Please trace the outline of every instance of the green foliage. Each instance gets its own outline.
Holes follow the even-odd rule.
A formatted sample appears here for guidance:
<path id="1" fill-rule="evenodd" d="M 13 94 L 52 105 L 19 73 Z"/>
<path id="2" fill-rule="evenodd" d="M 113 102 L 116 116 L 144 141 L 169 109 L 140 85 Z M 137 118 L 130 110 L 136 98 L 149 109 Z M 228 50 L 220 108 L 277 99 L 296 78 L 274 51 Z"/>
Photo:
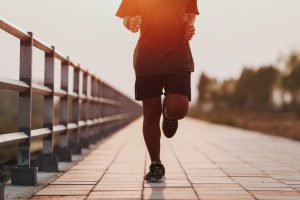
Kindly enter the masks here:
<path id="1" fill-rule="evenodd" d="M 275 87 L 279 82 L 280 74 L 279 70 L 272 66 L 263 66 L 256 70 L 252 68 L 246 68 L 242 71 L 241 75 L 237 80 L 233 79 L 229 79 L 222 82 L 220 82 L 213 78 L 208 77 L 205 73 L 201 74 L 198 86 L 198 105 L 201 107 L 208 103 L 212 103 L 215 110 L 233 109 L 234 108 L 259 111 L 272 109 L 272 99 L 273 91 Z"/>
<path id="2" fill-rule="evenodd" d="M 233 79 L 229 79 L 225 80 L 220 84 L 219 91 L 216 96 L 217 96 L 216 103 L 216 107 L 220 109 L 227 109 L 234 108 L 236 104 L 235 90 L 237 82 L 237 80 Z"/>
<path id="3" fill-rule="evenodd" d="M 271 66 L 262 67 L 257 70 L 246 68 L 243 71 L 238 81 L 237 82 L 235 90 L 236 106 L 244 109 L 261 110 L 269 109 L 272 107 L 271 100 L 274 87 L 279 77 L 279 71 L 275 68 Z"/>
<path id="4" fill-rule="evenodd" d="M 273 89 L 278 79 L 280 73 L 277 69 L 271 66 L 262 67 L 256 70 L 249 68 L 245 68 L 242 73 L 238 80 L 230 79 L 220 82 L 215 79 L 209 77 L 203 72 L 200 78 L 198 88 L 199 95 L 198 100 L 199 104 L 208 102 L 213 103 L 215 109 L 220 109 L 241 108 L 246 109 L 259 110 L 270 109 L 271 105 L 271 100 Z"/>
<path id="5" fill-rule="evenodd" d="M 216 88 L 217 80 L 209 77 L 203 72 L 200 77 L 200 79 L 198 85 L 198 101 L 199 103 L 203 103 L 206 102 L 211 101 L 214 99 L 213 97 L 216 90 Z"/>
<path id="6" fill-rule="evenodd" d="M 300 98 L 300 53 L 294 52 L 293 52 L 287 57 L 286 64 L 286 70 L 282 78 L 281 84 L 283 89 L 288 92 L 292 95 L 292 103 L 295 104 L 299 104 Z"/>

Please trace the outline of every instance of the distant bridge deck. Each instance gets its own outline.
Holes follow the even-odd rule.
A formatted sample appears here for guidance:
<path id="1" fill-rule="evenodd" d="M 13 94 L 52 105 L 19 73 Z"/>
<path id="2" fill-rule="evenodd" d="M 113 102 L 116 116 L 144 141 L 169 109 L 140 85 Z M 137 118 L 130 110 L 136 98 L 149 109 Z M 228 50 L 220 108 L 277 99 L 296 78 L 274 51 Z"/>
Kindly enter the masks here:
<path id="1" fill-rule="evenodd" d="M 112 136 L 102 143 L 80 162 L 50 184 L 39 191 L 31 199 L 39 199 L 187 199 L 216 200 L 248 200 L 252 199 L 267 200 L 300 200 L 300 143 L 292 140 L 261 134 L 253 131 L 249 131 L 197 121 L 189 118 L 180 121 L 180 126 L 176 136 L 172 139 L 167 139 L 162 135 L 162 160 L 166 168 L 166 181 L 162 183 L 147 183 L 142 180 L 148 170 L 149 160 L 142 136 L 142 118 L 135 121 Z"/>

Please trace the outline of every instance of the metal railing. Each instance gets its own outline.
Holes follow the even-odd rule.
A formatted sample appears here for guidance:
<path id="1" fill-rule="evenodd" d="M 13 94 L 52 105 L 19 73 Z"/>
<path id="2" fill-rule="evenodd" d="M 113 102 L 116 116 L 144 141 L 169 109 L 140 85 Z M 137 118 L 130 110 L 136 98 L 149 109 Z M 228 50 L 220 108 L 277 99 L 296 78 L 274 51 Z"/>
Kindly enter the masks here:
<path id="1" fill-rule="evenodd" d="M 58 171 L 58 161 L 71 161 L 71 154 L 80 154 L 82 148 L 88 148 L 90 144 L 95 142 L 102 137 L 127 124 L 140 115 L 141 111 L 141 107 L 132 100 L 80 66 L 68 57 L 63 55 L 52 46 L 50 46 L 38 39 L 29 32 L 28 33 L 0 18 L 0 28 L 6 32 L 14 36 L 20 40 L 20 66 L 19 80 L 13 80 L 4 78 L 0 78 L 0 88 L 19 92 L 18 132 L 14 133 L 9 133 L 0 135 L 0 147 L 16 144 L 18 145 L 17 166 L 11 169 L 11 182 L 15 185 L 33 185 L 37 184 L 37 170 L 42 171 Z M 32 74 L 33 48 L 41 49 L 45 54 L 44 77 L 44 85 L 33 83 Z M 33 94 L 43 95 L 44 100 L 43 128 L 32 130 L 31 126 L 32 104 L 32 98 Z M 30 148 L 32 139 L 43 138 L 42 156 L 38 159 L 38 167 L 32 167 L 30 162 L 31 152 Z M 56 79 L 54 71 L 55 63 L 55 58 L 61 62 L 61 82 L 60 89 L 54 89 L 54 83 Z M 60 97 L 59 125 L 54 125 L 54 110 L 55 104 L 54 97 Z M 59 137 L 59 144 L 56 146 L 54 141 L 55 137 Z M 72 78 L 70 76 L 70 69 L 73 68 Z M 68 87 L 73 82 L 73 89 Z"/>

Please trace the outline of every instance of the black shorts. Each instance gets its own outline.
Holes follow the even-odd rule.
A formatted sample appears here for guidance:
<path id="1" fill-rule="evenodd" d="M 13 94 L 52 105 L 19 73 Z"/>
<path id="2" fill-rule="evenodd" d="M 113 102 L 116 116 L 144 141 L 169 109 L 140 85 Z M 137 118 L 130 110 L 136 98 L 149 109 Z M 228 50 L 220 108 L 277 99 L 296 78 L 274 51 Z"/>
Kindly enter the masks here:
<path id="1" fill-rule="evenodd" d="M 191 100 L 191 72 L 185 71 L 181 71 L 173 73 L 163 75 L 151 76 L 136 76 L 135 87 L 135 99 L 139 101 L 146 99 L 155 97 L 160 96 L 163 94 L 165 95 L 170 94 L 179 94 L 187 96 L 190 102 Z M 164 90 L 164 94 L 163 92 L 163 88 Z"/>

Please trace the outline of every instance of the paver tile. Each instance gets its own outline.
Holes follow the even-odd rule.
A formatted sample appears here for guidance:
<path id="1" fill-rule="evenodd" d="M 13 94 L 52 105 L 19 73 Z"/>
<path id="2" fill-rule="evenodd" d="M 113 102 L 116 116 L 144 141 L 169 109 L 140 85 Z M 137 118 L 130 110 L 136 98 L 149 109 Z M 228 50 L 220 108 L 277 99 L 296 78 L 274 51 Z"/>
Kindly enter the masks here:
<path id="1" fill-rule="evenodd" d="M 190 180 L 193 184 L 198 183 L 234 183 L 230 178 L 226 177 L 199 177 L 195 178 L 190 178 Z"/>
<path id="2" fill-rule="evenodd" d="M 104 170 L 106 167 L 95 165 L 77 165 L 71 168 L 74 169 L 82 169 L 85 170 L 83 169 L 90 170 L 88 169 L 95 170 Z"/>
<path id="3" fill-rule="evenodd" d="M 255 200 L 255 197 L 254 199 L 251 195 L 247 195 L 241 194 L 243 195 L 238 194 L 234 195 L 235 194 L 211 194 L 207 195 L 199 195 L 200 199 L 203 200 Z"/>
<path id="4" fill-rule="evenodd" d="M 185 174 L 183 173 L 170 173 L 167 171 L 165 175 L 168 180 L 171 179 L 177 179 L 186 178 Z"/>
<path id="5" fill-rule="evenodd" d="M 268 175 L 267 175 L 262 172 L 254 173 L 231 173 L 233 172 L 229 173 L 227 171 L 227 174 L 231 177 L 261 177 L 263 176 L 268 177 Z"/>
<path id="6" fill-rule="evenodd" d="M 62 176 L 57 179 L 56 181 L 86 181 L 84 182 L 89 181 L 98 181 L 101 177 L 101 175 L 87 174 L 66 174 Z"/>
<path id="7" fill-rule="evenodd" d="M 274 175 L 269 175 L 271 176 L 275 179 L 287 180 L 291 180 L 300 181 L 300 174 L 288 174 L 282 175 L 284 174 L 277 174 L 279 175 L 272 174 Z"/>
<path id="8" fill-rule="evenodd" d="M 140 199 L 141 197 L 141 191 L 95 191 L 91 192 L 87 199 L 90 200 L 110 199 Z"/>
<path id="9" fill-rule="evenodd" d="M 218 184 L 212 183 L 214 184 L 193 184 L 193 188 L 194 187 L 196 191 L 209 191 L 213 190 L 222 191 L 222 190 L 227 191 L 227 190 L 232 191 L 240 191 L 245 189 L 238 184 Z"/>
<path id="10" fill-rule="evenodd" d="M 256 182 L 269 183 L 274 183 L 278 182 L 278 181 L 272 178 L 268 177 L 231 177 L 233 180 L 234 181 L 238 183 L 249 182 L 253 182 L 258 183 Z"/>
<path id="11" fill-rule="evenodd" d="M 175 200 L 180 199 L 180 200 L 184 199 L 185 200 L 189 200 L 198 199 L 193 189 L 191 188 L 145 188 L 143 194 L 143 198 L 146 199 L 166 199 Z"/>
<path id="12" fill-rule="evenodd" d="M 279 179 L 279 181 L 284 183 L 287 184 L 300 184 L 300 180 L 287 180 Z"/>
<path id="13" fill-rule="evenodd" d="M 72 169 L 68 171 L 64 174 L 103 174 L 104 172 L 104 170 L 96 170 L 86 169 L 80 170 Z"/>
<path id="14" fill-rule="evenodd" d="M 93 191 L 142 191 L 143 189 L 143 187 L 141 186 L 125 186 L 127 185 L 122 186 L 118 185 L 120 186 L 99 186 L 95 187 Z"/>
<path id="15" fill-rule="evenodd" d="M 58 196 L 62 195 L 67 196 L 86 195 L 90 192 L 87 190 L 74 190 L 76 191 L 72 190 L 51 190 L 43 189 L 37 193 L 35 194 L 38 195 L 44 195 L 49 196 L 51 195 Z"/>
<path id="16" fill-rule="evenodd" d="M 55 181 L 50 184 L 59 185 L 94 185 L 98 182 L 94 181 Z"/>
<path id="17" fill-rule="evenodd" d="M 144 187 L 148 188 L 151 187 L 149 188 L 164 187 L 191 187 L 191 184 L 185 179 L 166 179 L 165 181 L 161 182 L 145 182 Z"/>
<path id="18" fill-rule="evenodd" d="M 299 193 L 295 191 L 250 191 L 251 194 L 255 196 L 258 200 L 300 200 L 300 193 Z"/>
<path id="19" fill-rule="evenodd" d="M 90 190 L 95 186 L 93 185 L 49 185 L 43 189 L 52 190 L 75 190 L 73 191 L 80 190 Z"/>
<path id="20" fill-rule="evenodd" d="M 99 182 L 99 184 L 97 184 L 93 190 L 93 191 L 104 190 L 137 190 L 141 190 L 143 189 L 143 185 L 142 182 L 130 182 L 124 181 L 122 182 Z"/>
<path id="21" fill-rule="evenodd" d="M 196 191 L 199 196 L 204 195 L 212 195 L 210 194 L 215 195 L 248 195 L 249 193 L 247 191 L 243 190 L 232 190 L 234 191 L 228 190 L 196 190 Z"/>
<path id="22" fill-rule="evenodd" d="M 288 188 L 276 187 L 249 187 L 245 188 L 246 190 L 251 191 L 296 191 L 292 188 Z"/>
<path id="23" fill-rule="evenodd" d="M 34 197 L 30 199 L 34 200 L 82 200 L 86 199 L 86 196 L 34 196 Z"/>
<path id="24" fill-rule="evenodd" d="M 277 182 L 270 183 L 268 182 L 240 182 L 240 186 L 241 185 L 246 188 L 267 188 L 265 187 L 274 188 L 289 188 L 289 186 L 285 184 Z"/>
<path id="25" fill-rule="evenodd" d="M 256 195 L 274 195 L 289 196 L 299 196 L 300 198 L 300 194 L 298 192 L 294 191 L 250 191 L 251 194 Z"/>

